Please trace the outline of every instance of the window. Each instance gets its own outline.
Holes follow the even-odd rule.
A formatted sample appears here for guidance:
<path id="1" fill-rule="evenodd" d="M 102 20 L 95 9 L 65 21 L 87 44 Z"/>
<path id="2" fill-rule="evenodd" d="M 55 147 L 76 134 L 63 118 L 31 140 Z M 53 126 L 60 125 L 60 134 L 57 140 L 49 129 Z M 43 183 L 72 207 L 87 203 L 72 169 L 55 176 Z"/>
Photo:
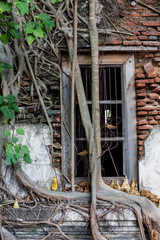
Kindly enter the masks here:
<path id="1" fill-rule="evenodd" d="M 100 66 L 99 70 L 100 78 L 100 107 L 101 129 L 101 135 L 102 155 L 101 159 L 102 167 L 102 177 L 122 177 L 127 175 L 129 179 L 136 178 L 137 174 L 136 151 L 136 122 L 135 105 L 134 74 L 134 57 L 127 54 L 121 55 L 113 54 L 100 57 Z M 69 136 L 70 126 L 69 121 L 70 117 L 68 112 L 70 108 L 70 81 L 67 77 L 63 75 L 62 88 L 62 121 L 64 121 L 62 124 L 62 168 L 68 178 L 69 176 L 68 162 L 70 158 Z M 85 90 L 88 105 L 90 112 L 92 107 L 91 90 L 91 74 L 90 59 L 84 55 L 79 57 L 80 67 Z M 81 152 L 87 149 L 87 146 L 84 131 L 80 118 L 78 105 L 76 102 L 76 118 L 76 125 L 75 148 L 77 152 Z M 89 166 L 88 159 L 88 155 L 75 155 L 75 177 L 87 177 L 88 168 Z"/>
<path id="2" fill-rule="evenodd" d="M 101 158 L 102 168 L 102 176 L 106 177 L 109 176 L 124 176 L 123 172 L 124 152 L 125 147 L 124 116 L 124 111 L 123 106 L 124 99 L 122 76 L 122 65 L 100 65 L 99 71 L 99 75 L 100 83 L 99 81 L 100 91 L 100 106 L 101 138 L 102 154 Z M 91 67 L 83 65 L 79 68 L 81 68 L 81 72 L 86 95 L 87 101 L 88 106 L 91 112 L 92 105 L 91 92 Z M 80 152 L 87 148 L 86 143 L 84 131 L 81 121 L 76 121 L 76 146 L 79 152 Z M 86 177 L 88 170 L 88 156 L 80 156 L 82 155 L 76 157 L 76 176 L 81 177 Z M 77 103 L 76 112 L 76 120 L 80 118 L 80 114 Z"/>

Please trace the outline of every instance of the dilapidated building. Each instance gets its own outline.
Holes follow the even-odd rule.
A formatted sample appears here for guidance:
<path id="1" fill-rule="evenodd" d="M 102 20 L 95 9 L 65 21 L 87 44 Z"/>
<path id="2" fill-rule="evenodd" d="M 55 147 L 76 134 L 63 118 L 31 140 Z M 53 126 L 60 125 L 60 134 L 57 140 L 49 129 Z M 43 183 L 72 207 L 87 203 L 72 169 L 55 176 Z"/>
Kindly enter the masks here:
<path id="1" fill-rule="evenodd" d="M 16 176 L 12 168 L 7 169 L 5 165 L 5 158 L 3 154 L 2 165 L 2 175 L 10 192 L 20 200 L 21 209 L 13 209 L 10 205 L 0 211 L 6 222 L 5 227 L 18 239 L 66 239 L 57 226 L 61 226 L 62 232 L 67 235 L 69 239 L 92 239 L 89 222 L 89 185 L 85 184 L 88 176 L 89 166 L 88 146 L 76 95 L 74 100 L 75 106 L 75 112 L 74 171 L 75 185 L 79 191 L 83 192 L 85 199 L 80 197 L 73 209 L 72 202 L 66 205 L 55 199 L 54 206 L 44 196 L 40 197 L 32 192 L 34 182 L 44 189 L 51 189 L 53 177 L 57 175 L 58 191 L 70 194 L 71 188 L 71 93 L 71 65 L 66 42 L 61 33 L 58 33 L 54 40 L 58 45 L 60 58 L 53 57 L 51 44 L 40 39 L 28 52 L 33 51 L 36 57 L 29 55 L 34 71 L 35 78 L 40 86 L 44 104 L 53 130 L 53 153 L 50 132 L 50 128 L 35 88 L 32 74 L 25 72 L 21 77 L 21 88 L 18 96 L 20 113 L 15 116 L 15 128 L 22 127 L 25 131 L 25 135 L 20 138 L 21 143 L 27 145 L 30 151 L 32 163 L 28 164 L 20 162 Z M 160 172 L 159 168 L 160 162 L 160 149 L 159 145 L 160 135 L 160 108 L 159 104 L 160 98 L 160 4 L 158 0 L 133 1 L 127 0 L 108 1 L 100 0 L 96 2 L 96 17 L 99 40 L 99 94 L 101 137 L 102 152 L 101 157 L 102 176 L 106 184 L 110 184 L 111 180 L 119 180 L 121 185 L 126 175 L 131 183 L 132 178 L 138 183 L 139 191 L 145 189 L 154 195 L 160 197 Z M 119 208 L 110 202 L 104 207 L 102 202 L 97 203 L 97 214 L 99 218 L 99 229 L 109 239 L 141 239 L 143 234 L 139 229 L 135 212 L 123 206 Z M 88 107 L 90 112 L 92 105 L 91 56 L 89 32 L 83 20 L 78 26 L 78 40 L 77 55 Z M 19 184 L 16 177 L 21 171 L 25 172 L 24 184 L 27 178 L 32 179 L 30 192 Z M 88 22 L 88 1 L 78 1 L 78 13 Z M 31 201 L 32 206 L 27 208 L 22 199 L 26 198 L 30 196 L 25 202 L 27 204 Z M 20 224 L 23 222 L 31 222 L 25 226 Z M 47 219 L 52 219 L 54 223 L 50 224 Z M 39 221 L 38 226 L 34 226 L 35 221 Z M 149 233 L 145 230 L 149 240 Z M 85 186 L 77 185 L 79 182 Z M 55 5 L 57 10 L 60 5 Z"/>

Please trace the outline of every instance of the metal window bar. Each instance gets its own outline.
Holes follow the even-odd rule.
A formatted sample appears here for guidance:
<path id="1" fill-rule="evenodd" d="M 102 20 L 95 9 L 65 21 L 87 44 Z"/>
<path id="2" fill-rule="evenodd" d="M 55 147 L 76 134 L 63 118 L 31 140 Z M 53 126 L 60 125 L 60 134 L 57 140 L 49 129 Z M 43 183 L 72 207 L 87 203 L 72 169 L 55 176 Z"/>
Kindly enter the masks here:
<path id="1" fill-rule="evenodd" d="M 124 129 L 124 120 L 123 97 L 123 90 L 122 71 L 122 67 L 119 65 L 100 65 L 100 102 L 101 130 L 102 154 L 101 160 L 102 162 L 102 176 L 123 176 L 124 166 L 124 144 L 125 140 Z M 91 70 L 90 66 L 81 66 L 82 77 L 84 84 L 85 91 L 86 95 L 87 103 L 91 112 L 92 103 L 91 96 Z M 76 118 L 78 121 L 76 128 L 76 139 L 75 139 L 77 147 L 80 152 L 87 148 L 85 136 L 84 131 L 82 124 L 79 120 L 80 114 L 77 106 L 77 114 Z M 86 168 L 87 156 L 81 156 L 77 157 L 77 174 L 79 171 L 78 177 L 85 177 Z M 110 113 L 110 115 L 106 121 L 106 113 L 107 109 Z M 110 174 L 108 171 L 111 167 L 112 163 L 112 169 Z M 78 168 L 83 168 L 79 170 Z"/>

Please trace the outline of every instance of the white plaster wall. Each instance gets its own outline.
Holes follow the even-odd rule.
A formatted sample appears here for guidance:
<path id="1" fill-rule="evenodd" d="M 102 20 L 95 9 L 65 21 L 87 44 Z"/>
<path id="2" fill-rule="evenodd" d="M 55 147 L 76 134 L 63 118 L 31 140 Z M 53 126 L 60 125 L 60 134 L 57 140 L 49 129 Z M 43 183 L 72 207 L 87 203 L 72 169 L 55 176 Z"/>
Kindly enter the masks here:
<path id="1" fill-rule="evenodd" d="M 152 131 L 149 136 L 146 140 L 144 145 L 145 149 L 145 155 L 143 159 L 139 162 L 139 181 L 140 189 L 144 189 L 143 188 L 159 196 L 160 198 L 160 127 L 155 127 Z"/>
<path id="2" fill-rule="evenodd" d="M 16 129 L 20 127 L 24 129 L 25 133 L 26 134 L 22 136 L 18 135 L 19 139 L 20 140 L 16 143 L 21 143 L 22 145 L 26 145 L 29 149 L 30 155 L 32 162 L 31 164 L 28 164 L 21 160 L 20 161 L 21 167 L 30 178 L 41 186 L 44 187 L 49 187 L 51 188 L 53 178 L 55 173 L 56 173 L 57 177 L 59 177 L 59 172 L 55 169 L 52 166 L 51 158 L 50 158 L 48 145 L 51 145 L 50 132 L 48 126 L 44 124 L 43 125 L 29 124 L 17 124 L 15 128 Z M 8 167 L 7 171 L 5 171 L 5 162 L 3 162 L 3 166 L 4 170 L 3 173 L 7 183 L 9 189 L 13 194 L 17 194 L 18 196 L 23 197 L 27 195 L 27 192 L 20 186 L 15 178 L 14 173 L 14 172 L 11 167 Z"/>

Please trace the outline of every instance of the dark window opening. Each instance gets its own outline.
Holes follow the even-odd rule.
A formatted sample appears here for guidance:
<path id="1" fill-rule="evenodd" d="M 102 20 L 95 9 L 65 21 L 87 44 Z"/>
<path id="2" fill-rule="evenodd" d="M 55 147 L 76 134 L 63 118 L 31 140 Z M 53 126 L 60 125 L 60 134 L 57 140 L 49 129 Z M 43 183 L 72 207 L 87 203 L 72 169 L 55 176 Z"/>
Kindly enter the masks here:
<path id="1" fill-rule="evenodd" d="M 123 94 L 122 70 L 121 66 L 108 66 L 102 65 L 104 66 L 100 66 L 99 73 L 100 79 L 100 87 L 99 91 L 100 95 L 100 113 L 101 135 L 101 140 L 102 152 L 101 154 L 102 176 L 106 177 L 117 176 L 123 176 L 124 162 L 124 145 L 125 141 L 124 131 L 124 127 Z M 83 154 L 83 151 L 88 149 L 85 137 L 85 132 L 82 123 L 79 110 L 78 104 L 76 104 L 76 143 L 77 151 L 82 153 L 82 155 L 76 156 L 76 169 L 75 167 L 77 177 L 87 177 L 88 170 L 89 164 L 88 154 Z M 91 66 L 81 66 L 81 70 L 82 78 L 86 95 L 87 103 L 89 108 L 90 114 L 92 108 L 91 85 Z"/>

